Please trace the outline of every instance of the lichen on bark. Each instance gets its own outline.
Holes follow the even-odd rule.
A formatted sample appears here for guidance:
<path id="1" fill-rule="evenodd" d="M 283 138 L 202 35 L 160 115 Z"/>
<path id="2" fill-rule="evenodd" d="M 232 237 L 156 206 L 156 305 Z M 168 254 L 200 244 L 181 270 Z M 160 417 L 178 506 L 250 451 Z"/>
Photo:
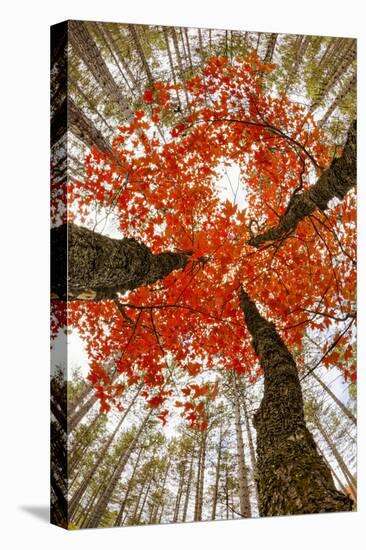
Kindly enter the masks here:
<path id="1" fill-rule="evenodd" d="M 146 245 L 132 238 L 113 239 L 77 225 L 71 223 L 51 229 L 51 291 L 54 298 L 65 300 L 99 300 L 113 298 L 116 294 L 151 284 L 165 277 L 174 270 L 185 268 L 188 260 L 188 254 L 184 253 L 168 252 L 154 255 Z"/>
<path id="2" fill-rule="evenodd" d="M 253 339 L 253 346 L 260 360 L 264 373 L 264 395 L 260 406 L 254 417 L 254 424 L 257 431 L 257 463 L 259 510 L 261 516 L 271 516 L 344 511 L 349 511 L 353 508 L 350 498 L 336 489 L 329 469 L 319 453 L 312 435 L 306 425 L 304 415 L 302 392 L 295 361 L 285 344 L 276 330 L 275 325 L 264 318 L 246 292 L 242 289 L 240 295 L 240 302 L 248 329 Z"/>

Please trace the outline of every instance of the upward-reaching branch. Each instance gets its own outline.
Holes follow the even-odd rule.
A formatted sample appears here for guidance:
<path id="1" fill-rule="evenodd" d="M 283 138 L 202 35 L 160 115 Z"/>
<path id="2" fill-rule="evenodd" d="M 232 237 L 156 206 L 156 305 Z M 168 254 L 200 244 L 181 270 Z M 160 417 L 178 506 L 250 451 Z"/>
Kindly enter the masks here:
<path id="1" fill-rule="evenodd" d="M 328 208 L 328 204 L 333 198 L 343 199 L 346 194 L 356 183 L 356 121 L 354 121 L 349 130 L 346 142 L 342 156 L 334 160 L 326 171 L 325 170 L 316 183 L 307 191 L 293 195 L 286 211 L 279 219 L 277 225 L 260 234 L 253 237 L 248 240 L 248 244 L 257 247 L 269 241 L 275 241 L 284 237 L 294 230 L 300 221 L 311 214 L 317 209 L 324 211 Z"/>

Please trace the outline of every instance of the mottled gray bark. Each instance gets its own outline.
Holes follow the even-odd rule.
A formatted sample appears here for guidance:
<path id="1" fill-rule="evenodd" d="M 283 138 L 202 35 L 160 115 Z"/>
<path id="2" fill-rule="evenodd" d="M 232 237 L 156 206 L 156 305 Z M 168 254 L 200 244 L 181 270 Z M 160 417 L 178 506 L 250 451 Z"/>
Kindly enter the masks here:
<path id="1" fill-rule="evenodd" d="M 114 239 L 102 235 L 85 228 L 70 223 L 51 229 L 51 290 L 53 299 L 70 300 L 92 300 L 96 301 L 113 298 L 116 293 L 121 293 L 151 284 L 163 278 L 176 269 L 184 269 L 187 263 L 188 255 L 184 253 L 165 252 L 154 256 L 147 246 L 132 238 Z M 67 279 L 65 275 L 67 265 Z"/>
<path id="2" fill-rule="evenodd" d="M 257 247 L 268 241 L 274 241 L 285 237 L 295 229 L 297 225 L 302 219 L 311 214 L 317 209 L 323 211 L 328 208 L 328 204 L 333 198 L 343 199 L 347 192 L 356 185 L 356 121 L 354 121 L 349 130 L 346 143 L 341 157 L 335 159 L 328 168 L 322 174 L 314 185 L 307 191 L 293 195 L 285 213 L 280 217 L 277 225 L 269 229 L 263 233 L 252 237 L 247 242 L 251 245 Z"/>
<path id="3" fill-rule="evenodd" d="M 274 324 L 266 320 L 260 313 L 243 288 L 240 294 L 240 302 L 248 329 L 253 339 L 253 346 L 260 360 L 264 373 L 264 395 L 260 406 L 254 418 L 257 435 L 257 459 L 259 510 L 261 516 L 271 516 L 344 511 L 350 511 L 352 507 L 351 500 L 335 488 L 331 472 L 318 452 L 314 440 L 305 423 L 302 393 L 297 369 L 294 359 L 276 330 Z"/>

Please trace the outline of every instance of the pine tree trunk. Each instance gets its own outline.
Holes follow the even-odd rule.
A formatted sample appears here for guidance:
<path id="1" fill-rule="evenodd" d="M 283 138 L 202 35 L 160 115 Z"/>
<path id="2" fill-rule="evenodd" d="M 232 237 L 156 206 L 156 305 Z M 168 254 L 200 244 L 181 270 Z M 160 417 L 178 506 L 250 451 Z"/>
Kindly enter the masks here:
<path id="1" fill-rule="evenodd" d="M 314 371 L 309 371 L 311 375 L 333 400 L 348 419 L 355 425 L 357 425 L 357 422 L 355 417 L 349 408 L 346 407 L 343 403 L 332 391 L 317 375 Z"/>
<path id="2" fill-rule="evenodd" d="M 106 489 L 99 499 L 87 525 L 89 527 L 98 527 L 101 518 L 112 496 L 116 486 L 126 465 L 131 454 L 135 448 L 142 433 L 152 413 L 151 409 L 146 416 L 134 438 L 127 450 L 121 457 L 117 467 L 111 479 L 110 480 Z"/>
<path id="3" fill-rule="evenodd" d="M 355 495 L 357 494 L 357 488 L 356 480 L 345 463 L 334 442 L 329 434 L 322 424 L 320 420 L 317 415 L 314 415 L 313 421 L 318 430 L 330 449 L 338 464 L 340 469 Z"/>
<path id="4" fill-rule="evenodd" d="M 257 464 L 251 426 L 247 408 L 245 389 L 244 383 L 242 384 L 241 389 L 242 402 L 243 408 L 247 434 L 248 438 L 249 447 L 251 462 L 253 479 L 255 487 L 255 492 L 257 505 L 259 501 L 258 497 L 257 476 Z"/>
<path id="5" fill-rule="evenodd" d="M 128 29 L 131 37 L 141 61 L 143 67 L 150 87 L 154 87 L 154 79 L 148 63 L 144 53 L 142 45 L 140 41 L 139 35 L 135 25 L 129 24 Z"/>
<path id="6" fill-rule="evenodd" d="M 194 454 L 192 449 L 192 455 L 190 465 L 189 472 L 186 489 L 185 502 L 184 500 L 183 514 L 182 521 L 186 523 L 190 494 L 193 475 L 193 470 Z"/>
<path id="7" fill-rule="evenodd" d="M 121 293 L 151 284 L 163 278 L 176 269 L 184 269 L 187 263 L 187 254 L 170 252 L 153 255 L 147 246 L 131 238 L 113 239 L 90 230 L 70 223 L 51 229 L 51 290 L 53 299 L 70 300 L 93 300 L 112 299 L 116 293 Z M 66 267 L 67 268 L 68 282 L 65 276 Z"/>
<path id="8" fill-rule="evenodd" d="M 97 459 L 94 464 L 90 471 L 85 477 L 70 501 L 69 508 L 69 513 L 71 517 L 87 488 L 90 482 L 95 474 L 97 470 L 104 460 L 110 447 L 112 444 L 124 421 L 134 404 L 143 386 L 140 385 L 131 402 L 121 417 L 116 427 L 108 439 L 101 451 L 97 454 Z"/>
<path id="9" fill-rule="evenodd" d="M 69 97 L 67 104 L 68 126 L 72 133 L 90 149 L 91 149 L 95 146 L 102 152 L 108 152 L 113 156 L 113 150 L 110 144 L 100 131 L 96 127 L 92 121 L 87 117 L 75 103 L 72 98 Z"/>
<path id="10" fill-rule="evenodd" d="M 236 383 L 235 376 L 233 377 L 234 395 L 234 402 L 235 426 L 237 450 L 238 474 L 239 495 L 240 507 L 240 514 L 244 517 L 251 517 L 251 507 L 249 493 L 249 487 L 247 473 L 247 468 L 245 462 L 244 446 L 243 439 L 241 421 L 241 416 L 239 394 Z"/>
<path id="11" fill-rule="evenodd" d="M 180 471 L 179 480 L 179 486 L 177 495 L 176 500 L 173 518 L 173 522 L 175 523 L 178 521 L 183 488 L 184 483 L 185 479 L 185 463 L 183 463 L 183 465 Z"/>
<path id="12" fill-rule="evenodd" d="M 87 28 L 85 23 L 81 21 L 69 21 L 69 36 L 72 47 L 76 54 L 81 58 L 100 86 L 107 96 L 119 106 L 123 118 L 127 119 L 131 117 L 132 111 L 114 79 L 109 70 L 97 46 Z"/>
<path id="13" fill-rule="evenodd" d="M 125 494 L 116 519 L 114 525 L 115 526 L 120 526 L 122 523 L 122 519 L 124 511 L 126 507 L 128 498 L 130 494 L 133 484 L 134 479 L 139 463 L 143 449 L 143 447 L 142 446 L 139 450 L 132 472 L 127 485 L 127 489 Z"/>
<path id="14" fill-rule="evenodd" d="M 278 333 L 274 325 L 261 316 L 256 306 L 250 299 L 246 292 L 242 289 L 240 295 L 240 302 L 248 329 L 253 339 L 253 346 L 260 360 L 264 373 L 264 396 L 254 419 L 257 432 L 257 456 L 258 478 L 259 510 L 261 516 L 271 516 L 344 511 L 349 511 L 352 507 L 351 500 L 336 489 L 329 469 L 318 452 L 314 440 L 305 423 L 302 393 L 295 361 Z"/>
<path id="15" fill-rule="evenodd" d="M 318 124 L 319 127 L 323 127 L 326 123 L 335 110 L 341 105 L 343 101 L 348 95 L 352 90 L 356 90 L 356 76 L 354 73 L 346 82 L 327 110 L 321 119 Z"/>
<path id="16" fill-rule="evenodd" d="M 222 442 L 223 437 L 222 434 L 222 421 L 220 427 L 219 440 L 217 452 L 216 470 L 215 475 L 215 480 L 213 500 L 211 519 L 214 520 L 216 519 L 216 513 L 218 497 L 219 489 L 220 473 L 221 464 Z"/>
<path id="17" fill-rule="evenodd" d="M 161 511 L 159 520 L 159 524 L 161 521 L 162 515 L 164 508 L 164 503 L 165 489 L 171 464 L 171 460 L 169 458 L 167 465 L 164 475 L 164 477 L 161 490 Z M 159 510 L 160 506 L 160 503 L 157 504 L 155 512 L 153 516 L 153 523 L 157 523 Z"/>

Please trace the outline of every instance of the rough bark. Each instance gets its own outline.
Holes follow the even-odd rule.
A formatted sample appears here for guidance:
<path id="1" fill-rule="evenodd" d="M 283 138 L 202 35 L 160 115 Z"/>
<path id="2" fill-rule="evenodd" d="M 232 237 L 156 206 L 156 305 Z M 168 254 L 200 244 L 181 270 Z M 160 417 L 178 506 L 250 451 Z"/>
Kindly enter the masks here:
<path id="1" fill-rule="evenodd" d="M 343 199 L 346 194 L 356 183 L 356 121 L 354 121 L 349 130 L 346 143 L 341 157 L 335 159 L 328 168 L 322 174 L 314 185 L 307 191 L 293 195 L 285 213 L 280 217 L 277 225 L 258 235 L 254 236 L 248 240 L 248 244 L 257 247 L 268 241 L 274 241 L 283 238 L 295 229 L 297 225 L 302 219 L 311 214 L 317 209 L 323 211 L 327 209 L 329 201 L 335 198 Z"/>
<path id="2" fill-rule="evenodd" d="M 95 146 L 102 152 L 109 152 L 112 156 L 113 151 L 111 146 L 103 135 L 95 126 L 91 120 L 84 114 L 70 97 L 69 98 L 67 104 L 67 112 L 69 129 L 70 129 L 72 133 L 90 149 L 91 149 Z"/>
<path id="3" fill-rule="evenodd" d="M 331 472 L 318 452 L 313 438 L 305 423 L 302 393 L 297 369 L 294 359 L 276 330 L 274 324 L 266 320 L 260 313 L 243 288 L 240 294 L 240 302 L 248 329 L 253 339 L 253 346 L 260 360 L 264 373 L 264 395 L 260 406 L 254 418 L 257 435 L 257 457 L 259 512 L 261 516 L 272 516 L 343 511 L 349 511 L 353 508 L 351 500 L 335 488 Z"/>
<path id="4" fill-rule="evenodd" d="M 70 42 L 75 52 L 83 61 L 107 96 L 118 105 L 124 118 L 130 118 L 132 115 L 132 111 L 111 74 L 97 46 L 83 21 L 69 21 L 69 36 Z"/>
<path id="5" fill-rule="evenodd" d="M 88 229 L 70 223 L 51 229 L 51 290 L 53 299 L 66 300 L 92 300 L 96 301 L 113 298 L 116 293 L 121 293 L 151 284 L 163 278 L 176 269 L 184 269 L 187 263 L 188 255 L 184 253 L 165 252 L 154 256 L 147 246 L 131 238 L 113 239 L 94 232 Z M 68 269 L 67 280 L 65 276 L 66 265 Z"/>
<path id="6" fill-rule="evenodd" d="M 234 404 L 235 424 L 236 436 L 237 452 L 238 474 L 239 495 L 240 509 L 240 513 L 242 517 L 251 517 L 251 507 L 249 493 L 249 487 L 247 473 L 247 468 L 245 462 L 244 445 L 242 432 L 240 404 L 239 395 L 235 379 L 233 377 L 234 395 Z"/>

